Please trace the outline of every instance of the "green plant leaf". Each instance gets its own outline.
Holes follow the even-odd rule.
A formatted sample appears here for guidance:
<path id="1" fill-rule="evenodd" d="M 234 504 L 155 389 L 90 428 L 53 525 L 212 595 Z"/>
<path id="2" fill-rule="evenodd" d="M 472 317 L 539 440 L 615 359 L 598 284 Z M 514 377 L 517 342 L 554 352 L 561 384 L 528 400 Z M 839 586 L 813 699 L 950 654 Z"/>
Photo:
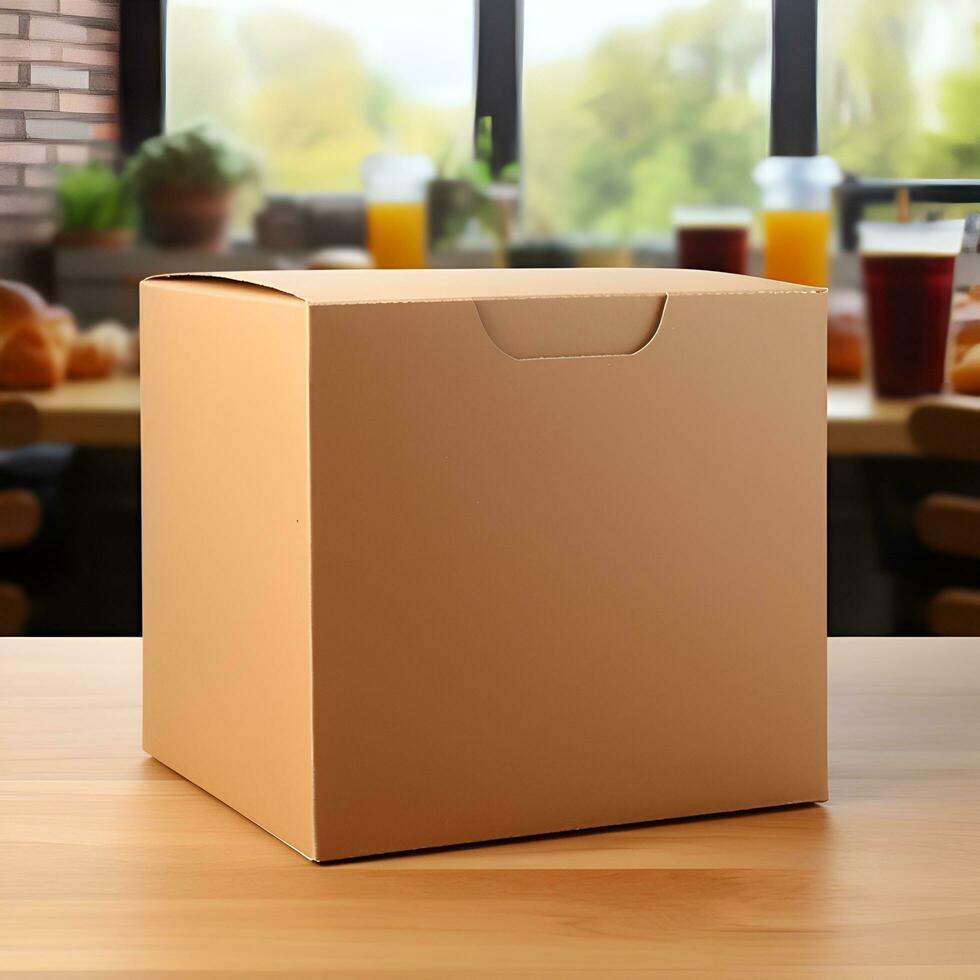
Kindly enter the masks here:
<path id="1" fill-rule="evenodd" d="M 202 124 L 185 129 L 160 135 L 144 142 L 128 163 L 125 172 L 125 181 L 139 193 L 143 193 L 162 185 L 217 189 L 232 188 L 257 179 L 260 173 L 254 155 L 240 147 L 213 125 Z"/>
<path id="2" fill-rule="evenodd" d="M 84 166 L 59 169 L 56 193 L 62 231 L 98 231 L 132 227 L 135 222 L 135 207 L 131 189 L 122 178 L 103 163 L 92 163 Z"/>

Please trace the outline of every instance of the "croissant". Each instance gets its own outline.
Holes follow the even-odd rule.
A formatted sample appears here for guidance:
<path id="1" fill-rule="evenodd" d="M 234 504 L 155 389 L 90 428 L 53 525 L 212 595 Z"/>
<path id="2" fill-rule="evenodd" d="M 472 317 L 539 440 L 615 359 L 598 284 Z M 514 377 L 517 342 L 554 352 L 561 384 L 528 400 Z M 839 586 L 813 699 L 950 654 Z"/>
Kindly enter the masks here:
<path id="1" fill-rule="evenodd" d="M 119 367 L 125 365 L 130 355 L 132 341 L 129 332 L 122 325 L 112 322 L 106 322 L 89 329 L 81 331 L 74 337 L 70 348 L 67 372 L 70 379 L 94 379 L 108 377 Z"/>
<path id="2" fill-rule="evenodd" d="M 70 313 L 62 308 L 50 308 L 36 291 L 23 284 L 0 280 L 0 388 L 44 389 L 54 387 L 65 377 L 70 343 L 75 331 L 75 325 Z"/>

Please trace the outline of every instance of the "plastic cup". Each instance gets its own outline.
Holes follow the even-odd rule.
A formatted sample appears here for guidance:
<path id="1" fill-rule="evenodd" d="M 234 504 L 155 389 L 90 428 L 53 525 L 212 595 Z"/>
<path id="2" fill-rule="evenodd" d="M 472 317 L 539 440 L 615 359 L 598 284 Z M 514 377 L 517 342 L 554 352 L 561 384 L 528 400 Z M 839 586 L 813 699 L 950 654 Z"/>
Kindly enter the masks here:
<path id="1" fill-rule="evenodd" d="M 862 222 L 858 225 L 859 247 L 862 258 L 864 288 L 871 331 L 873 378 L 877 393 L 884 397 L 908 397 L 939 392 L 943 386 L 947 339 L 950 319 L 956 257 L 961 249 L 965 222 L 959 219 L 939 222 L 896 223 Z"/>
<path id="2" fill-rule="evenodd" d="M 747 270 L 748 233 L 752 215 L 748 208 L 723 206 L 682 206 L 674 209 L 673 215 L 678 267 L 682 268 L 745 274 Z"/>
<path id="3" fill-rule="evenodd" d="M 761 190 L 763 217 L 764 249 L 763 274 L 766 278 L 820 287 L 826 287 L 829 277 L 828 241 L 831 224 L 830 216 L 833 188 L 841 181 L 841 172 L 835 161 L 825 156 L 794 157 L 769 156 L 755 168 L 753 175 Z"/>
<path id="4" fill-rule="evenodd" d="M 379 153 L 367 157 L 361 167 L 366 203 L 367 243 L 377 269 L 420 268 L 426 266 L 426 192 L 428 183 L 434 175 L 433 163 L 425 156 L 389 153 Z"/>

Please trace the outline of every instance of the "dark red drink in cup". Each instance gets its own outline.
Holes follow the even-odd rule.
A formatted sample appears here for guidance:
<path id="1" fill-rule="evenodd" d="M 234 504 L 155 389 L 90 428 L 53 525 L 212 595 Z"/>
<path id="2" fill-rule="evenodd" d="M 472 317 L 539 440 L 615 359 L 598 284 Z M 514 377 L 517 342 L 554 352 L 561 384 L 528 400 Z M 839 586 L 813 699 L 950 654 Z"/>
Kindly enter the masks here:
<path id="1" fill-rule="evenodd" d="M 679 207 L 674 210 L 674 224 L 678 267 L 682 268 L 745 274 L 747 270 L 748 236 L 751 214 L 746 208 L 706 207 Z"/>
<path id="2" fill-rule="evenodd" d="M 964 221 L 895 224 L 864 222 L 859 225 L 865 292 L 871 331 L 873 376 L 877 394 L 886 397 L 908 397 L 939 392 L 943 384 L 956 257 L 961 249 Z"/>

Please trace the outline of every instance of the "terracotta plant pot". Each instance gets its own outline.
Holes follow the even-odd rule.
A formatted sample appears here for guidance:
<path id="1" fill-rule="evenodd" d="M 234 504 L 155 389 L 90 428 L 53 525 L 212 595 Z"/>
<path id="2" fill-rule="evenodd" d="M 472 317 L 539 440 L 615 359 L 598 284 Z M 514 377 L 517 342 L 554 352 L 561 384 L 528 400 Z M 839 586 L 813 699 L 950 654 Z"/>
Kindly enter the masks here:
<path id="1" fill-rule="evenodd" d="M 142 196 L 141 205 L 144 235 L 150 243 L 163 247 L 219 250 L 225 245 L 235 196 L 234 190 L 227 188 L 195 187 L 175 185 L 160 185 L 149 190 Z"/>
<path id="2" fill-rule="evenodd" d="M 467 218 L 474 213 L 477 201 L 477 193 L 471 184 L 462 180 L 437 179 L 430 182 L 427 188 L 427 223 L 430 248 L 450 238 L 454 230 L 459 234 L 466 222 Z"/>

